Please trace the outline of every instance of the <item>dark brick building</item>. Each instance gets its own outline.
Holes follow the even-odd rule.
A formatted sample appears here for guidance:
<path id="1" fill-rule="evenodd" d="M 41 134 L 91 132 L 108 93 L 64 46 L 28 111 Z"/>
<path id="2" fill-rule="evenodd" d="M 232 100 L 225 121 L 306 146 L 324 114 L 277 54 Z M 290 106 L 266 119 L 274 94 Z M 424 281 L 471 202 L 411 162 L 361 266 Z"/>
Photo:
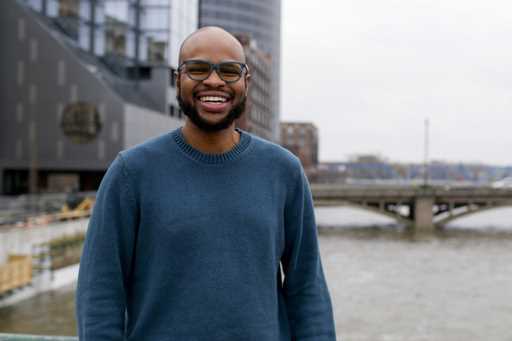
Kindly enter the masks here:
<path id="1" fill-rule="evenodd" d="M 281 122 L 281 145 L 286 148 L 299 157 L 306 172 L 310 178 L 315 175 L 318 164 L 318 150 L 319 146 L 318 131 L 317 127 L 313 123 L 287 122 Z"/>

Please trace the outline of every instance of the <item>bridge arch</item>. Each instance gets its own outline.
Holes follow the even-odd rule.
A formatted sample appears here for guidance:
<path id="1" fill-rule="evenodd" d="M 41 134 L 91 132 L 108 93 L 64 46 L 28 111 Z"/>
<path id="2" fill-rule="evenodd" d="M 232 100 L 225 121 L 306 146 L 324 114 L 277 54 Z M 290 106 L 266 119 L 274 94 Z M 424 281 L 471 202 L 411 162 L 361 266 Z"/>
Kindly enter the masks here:
<path id="1" fill-rule="evenodd" d="M 335 201 L 333 202 L 324 203 L 320 203 L 315 202 L 315 207 L 350 207 L 363 210 L 368 211 L 372 213 L 390 218 L 396 221 L 396 222 L 405 226 L 412 224 L 412 220 L 400 215 L 399 213 L 394 212 L 379 208 L 375 206 L 367 205 L 356 202 L 344 201 Z"/>
<path id="2" fill-rule="evenodd" d="M 471 215 L 502 208 L 512 208 L 512 202 L 510 203 L 501 203 L 492 205 L 480 206 L 472 209 L 470 207 L 466 210 L 461 211 L 447 216 L 439 219 L 435 219 L 434 222 L 435 225 L 441 228 L 445 228 L 447 224 L 455 220 Z"/>

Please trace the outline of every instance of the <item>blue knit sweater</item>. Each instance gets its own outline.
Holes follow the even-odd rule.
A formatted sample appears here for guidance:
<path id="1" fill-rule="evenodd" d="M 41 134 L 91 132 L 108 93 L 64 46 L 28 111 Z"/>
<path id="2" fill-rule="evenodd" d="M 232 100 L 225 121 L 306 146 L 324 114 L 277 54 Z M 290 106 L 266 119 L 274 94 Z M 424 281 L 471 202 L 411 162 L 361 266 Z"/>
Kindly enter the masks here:
<path id="1" fill-rule="evenodd" d="M 239 144 L 224 154 L 204 154 L 186 143 L 180 128 L 119 154 L 110 167 L 101 184 L 87 234 L 80 266 L 77 293 L 77 313 L 79 337 L 83 341 L 129 340 L 136 341 L 336 341 L 331 303 L 321 264 L 311 194 L 299 160 L 283 148 L 242 131 Z"/>

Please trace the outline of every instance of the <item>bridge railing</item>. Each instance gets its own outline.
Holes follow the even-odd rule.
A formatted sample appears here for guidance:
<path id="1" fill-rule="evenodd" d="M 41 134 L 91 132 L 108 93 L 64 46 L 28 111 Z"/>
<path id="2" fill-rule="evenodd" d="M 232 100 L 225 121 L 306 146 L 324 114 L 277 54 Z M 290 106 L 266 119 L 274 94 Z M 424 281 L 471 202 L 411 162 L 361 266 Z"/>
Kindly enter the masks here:
<path id="1" fill-rule="evenodd" d="M 58 336 L 36 335 L 11 334 L 6 334 L 0 333 L 0 341 L 78 341 L 78 337 Z"/>

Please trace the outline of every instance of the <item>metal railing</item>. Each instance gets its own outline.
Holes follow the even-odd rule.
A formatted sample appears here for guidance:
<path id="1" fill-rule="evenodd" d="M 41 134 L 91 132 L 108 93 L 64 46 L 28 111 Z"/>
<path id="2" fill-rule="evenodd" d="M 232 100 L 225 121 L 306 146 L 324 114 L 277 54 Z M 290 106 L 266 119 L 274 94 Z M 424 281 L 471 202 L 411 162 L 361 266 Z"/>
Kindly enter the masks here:
<path id="1" fill-rule="evenodd" d="M 6 334 L 0 333 L 0 341 L 78 341 L 78 337 L 58 336 L 35 335 L 12 334 Z"/>

